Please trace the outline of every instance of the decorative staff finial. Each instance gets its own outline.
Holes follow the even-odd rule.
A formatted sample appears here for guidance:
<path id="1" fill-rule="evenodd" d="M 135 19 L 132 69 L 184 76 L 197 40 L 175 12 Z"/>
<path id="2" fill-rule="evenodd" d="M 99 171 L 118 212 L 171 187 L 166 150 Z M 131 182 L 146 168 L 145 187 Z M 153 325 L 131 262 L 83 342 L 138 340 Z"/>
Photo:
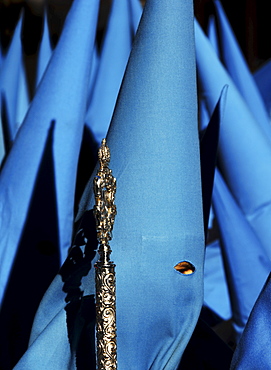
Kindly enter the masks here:
<path id="1" fill-rule="evenodd" d="M 99 247 L 98 252 L 100 256 L 99 261 L 95 264 L 96 278 L 96 327 L 97 349 L 97 365 L 98 370 L 117 370 L 117 354 L 116 331 L 116 309 L 115 276 L 115 264 L 110 259 L 111 249 L 108 242 L 112 239 L 112 230 L 114 223 L 116 212 L 116 207 L 114 203 L 116 188 L 116 180 L 113 176 L 111 171 L 108 166 L 110 159 L 110 151 L 104 138 L 102 144 L 98 152 L 98 156 L 100 163 L 100 167 L 94 181 L 95 204 L 94 209 L 94 214 L 96 221 L 97 238 L 99 243 Z"/>

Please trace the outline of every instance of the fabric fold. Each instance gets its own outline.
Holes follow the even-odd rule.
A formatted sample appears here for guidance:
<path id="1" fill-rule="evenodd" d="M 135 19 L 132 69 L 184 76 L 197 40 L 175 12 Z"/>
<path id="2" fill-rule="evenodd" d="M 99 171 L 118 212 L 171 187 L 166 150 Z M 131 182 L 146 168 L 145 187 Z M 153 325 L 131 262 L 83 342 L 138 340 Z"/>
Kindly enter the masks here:
<path id="1" fill-rule="evenodd" d="M 271 196 L 271 190 L 269 185 L 271 181 L 271 167 L 268 158 L 271 159 L 271 149 L 268 137 L 258 124 L 236 87 L 234 83 L 217 57 L 209 41 L 201 29 L 197 22 L 195 22 L 196 49 L 199 84 L 199 88 L 209 110 L 212 111 L 216 103 L 222 87 L 226 84 L 229 86 L 227 96 L 227 103 L 224 114 L 224 122 L 220 130 L 220 136 L 218 154 L 218 161 L 221 172 L 230 190 L 238 204 L 270 258 L 271 258 L 271 250 L 270 246 L 271 230 L 270 226 L 271 212 L 270 204 Z"/>
<path id="2" fill-rule="evenodd" d="M 220 231 L 222 252 L 230 295 L 233 317 L 233 323 L 236 334 L 237 342 L 239 339 L 244 329 L 253 306 L 258 297 L 271 269 L 271 263 L 262 246 L 228 190 L 219 172 L 216 171 L 213 196 L 213 202 L 214 210 Z M 255 275 L 248 266 L 253 266 L 253 271 L 257 272 Z"/>
<path id="3" fill-rule="evenodd" d="M 2 215 L 0 228 L 1 240 L 0 244 L 1 258 L 1 270 L 0 275 L 1 287 L 0 300 L 1 300 L 17 250 L 31 198 L 34 185 L 52 120 L 56 121 L 52 148 L 55 171 L 54 178 L 56 188 L 57 206 L 57 215 L 59 230 L 59 252 L 61 261 L 65 260 L 71 241 L 73 224 L 74 194 L 77 165 L 83 131 L 86 108 L 87 88 L 86 83 L 90 73 L 90 63 L 95 37 L 98 8 L 97 3 L 89 3 L 83 0 L 76 0 L 68 19 L 57 48 L 36 94 L 0 174 L 0 206 Z"/>
<path id="4" fill-rule="evenodd" d="M 116 205 L 117 211 L 111 244 L 113 260 L 116 264 L 118 367 L 132 369 L 176 369 L 197 321 L 203 300 L 203 276 L 204 240 L 197 112 L 196 75 L 193 22 L 193 2 L 147 0 L 127 67 L 107 137 L 107 143 L 111 152 L 110 168 L 117 181 Z M 80 358 L 88 361 L 94 354 L 90 351 L 79 357 L 78 351 L 83 350 L 79 344 L 78 333 L 84 333 L 84 326 L 78 329 L 82 322 L 89 328 L 88 333 L 92 335 L 93 324 L 84 320 L 84 306 L 89 313 L 94 306 L 93 296 L 95 292 L 93 264 L 96 260 L 95 230 L 90 229 L 94 199 L 92 179 L 96 175 L 95 170 L 82 198 L 77 219 L 77 233 L 69 255 L 60 271 L 60 276 L 54 282 L 55 289 L 60 289 L 57 309 L 51 306 L 57 295 L 46 294 L 37 313 L 31 337 L 31 345 L 15 369 L 20 369 L 38 356 L 44 356 L 46 349 L 40 350 L 38 343 L 40 336 L 46 334 L 48 325 L 61 310 L 66 311 L 66 326 L 57 326 L 56 331 L 64 331 L 69 338 L 70 349 L 66 345 L 67 357 L 73 359 L 76 352 L 76 367 L 80 368 Z M 194 273 L 188 275 L 180 273 L 174 267 L 184 260 L 193 265 Z M 47 311 L 47 304 L 50 315 L 48 322 L 43 313 Z M 53 337 L 59 343 L 61 335 Z"/>

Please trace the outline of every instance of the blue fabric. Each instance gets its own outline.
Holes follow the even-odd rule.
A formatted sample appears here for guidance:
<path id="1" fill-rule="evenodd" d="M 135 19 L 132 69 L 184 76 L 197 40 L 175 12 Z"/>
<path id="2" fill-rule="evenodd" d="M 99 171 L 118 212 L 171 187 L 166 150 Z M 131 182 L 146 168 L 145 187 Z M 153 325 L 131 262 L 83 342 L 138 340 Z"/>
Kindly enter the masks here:
<path id="1" fill-rule="evenodd" d="M 229 23 L 219 0 L 215 0 L 214 3 L 216 12 L 217 28 L 219 36 L 221 48 L 221 54 L 220 52 L 221 59 L 239 91 L 246 102 L 259 125 L 262 127 L 269 139 L 271 139 L 271 135 L 270 120 L 268 115 L 262 98 L 244 57 Z"/>
<path id="2" fill-rule="evenodd" d="M 214 175 L 217 157 L 217 152 L 219 136 L 219 131 L 221 122 L 223 119 L 223 112 L 225 104 L 227 92 L 227 85 L 222 90 L 220 98 L 211 117 L 210 121 L 206 129 L 201 133 L 200 142 L 201 177 L 202 183 L 203 205 L 204 223 L 205 237 L 207 241 L 208 226 L 211 203 L 213 185 Z"/>
<path id="3" fill-rule="evenodd" d="M 209 123 L 202 135 L 203 136 L 200 141 L 201 165 L 201 172 L 203 196 L 203 200 L 204 220 L 206 240 L 207 243 L 207 239 L 208 226 L 210 219 L 209 215 L 210 211 L 214 177 L 220 125 L 223 124 L 223 115 L 226 102 L 227 90 L 228 86 L 225 86 L 222 91 L 218 102 L 212 115 Z M 221 257 L 219 242 L 217 241 L 207 246 L 205 256 L 204 281 L 204 298 L 205 304 L 209 307 L 221 317 L 228 320 L 231 316 L 231 309 L 229 306 L 229 299 L 227 286 L 224 269 Z M 204 103 L 203 98 L 200 102 Z"/>
<path id="4" fill-rule="evenodd" d="M 0 250 L 1 261 L 0 282 L 0 302 L 6 286 L 12 265 L 24 227 L 37 175 L 49 134 L 53 130 L 51 149 L 54 177 L 50 186 L 55 187 L 57 225 L 59 234 L 59 251 L 61 262 L 65 259 L 70 245 L 73 225 L 73 204 L 77 164 L 80 148 L 86 109 L 87 83 L 90 73 L 90 62 L 94 43 L 97 19 L 98 6 L 96 2 L 89 2 L 82 0 L 78 0 L 74 2 L 73 10 L 67 20 L 66 26 L 43 79 L 18 134 L 0 175 L 0 206 L 2 216 Z M 55 125 L 52 129 L 52 120 L 55 120 Z"/>
<path id="5" fill-rule="evenodd" d="M 204 99 L 199 98 L 199 125 L 200 131 L 203 131 L 208 125 L 210 119 L 210 115 L 207 108 L 206 104 L 204 100 Z"/>
<path id="6" fill-rule="evenodd" d="M 28 85 L 25 67 L 22 61 L 20 68 L 18 94 L 16 111 L 15 128 L 16 132 L 17 132 L 24 119 L 30 104 L 30 98 L 29 94 Z"/>
<path id="7" fill-rule="evenodd" d="M 133 32 L 135 32 L 137 30 L 142 13 L 142 6 L 140 0 L 129 0 L 129 7 L 131 20 L 132 28 Z"/>
<path id="8" fill-rule="evenodd" d="M 91 63 L 91 74 L 89 82 L 87 105 L 87 107 L 89 107 L 92 97 L 94 90 L 95 83 L 97 76 L 97 72 L 99 67 L 100 61 L 100 54 L 98 50 L 97 42 L 96 41 L 94 48 Z"/>
<path id="9" fill-rule="evenodd" d="M 213 110 L 222 88 L 225 84 L 229 85 L 227 96 L 227 103 L 224 114 L 224 124 L 221 126 L 218 156 L 221 171 L 236 201 L 252 227 L 255 233 L 264 247 L 270 259 L 271 257 L 271 250 L 270 246 L 271 234 L 270 222 L 271 212 L 270 204 L 271 196 L 271 169 L 269 163 L 269 158 L 271 161 L 271 149 L 269 140 L 255 119 L 223 66 L 217 57 L 209 41 L 196 21 L 195 26 L 197 65 L 199 80 L 199 88 L 203 97 L 204 97 L 209 111 Z"/>
<path id="10" fill-rule="evenodd" d="M 271 108 L 271 60 L 270 60 L 265 63 L 258 69 L 254 72 L 253 76 L 261 95 L 266 107 L 266 109 L 270 116 Z"/>
<path id="11" fill-rule="evenodd" d="M 214 214 L 212 204 L 210 208 L 210 213 L 209 217 L 208 226 L 209 229 L 212 229 L 214 222 Z"/>
<path id="12" fill-rule="evenodd" d="M 265 252 L 261 244 L 255 235 L 249 224 L 235 202 L 225 184 L 219 172 L 217 170 L 215 178 L 213 196 L 213 205 L 221 236 L 221 243 L 228 284 L 233 315 L 233 325 L 236 332 L 237 341 L 238 340 L 245 326 L 252 308 L 262 288 L 271 269 L 271 262 Z M 253 266 L 253 273 L 248 266 Z"/>
<path id="13" fill-rule="evenodd" d="M 171 0 L 166 3 L 156 0 L 147 0 L 108 135 L 108 142 L 111 152 L 110 166 L 117 181 L 116 205 L 118 214 L 115 221 L 112 244 L 112 258 L 116 264 L 117 288 L 117 317 L 118 369 L 176 369 L 197 321 L 203 300 L 203 275 L 204 241 L 197 120 L 197 108 L 194 41 L 193 32 L 193 1 L 182 2 Z M 93 323 L 90 313 L 95 306 L 93 296 L 95 290 L 93 264 L 96 259 L 96 245 L 93 240 L 96 236 L 91 227 L 93 220 L 92 209 L 94 200 L 92 188 L 92 176 L 82 199 L 78 216 L 77 233 L 69 256 L 42 301 L 35 319 L 29 349 L 14 369 L 35 369 L 37 358 L 41 369 L 83 369 L 94 354 L 86 343 L 79 341 L 86 327 L 92 333 Z M 191 275 L 181 275 L 173 267 L 182 260 L 187 260 L 194 264 L 196 271 Z M 82 356 L 78 355 L 80 350 L 85 352 Z M 87 307 L 87 318 L 83 315 Z M 87 337 L 91 345 L 91 338 Z"/>
<path id="14" fill-rule="evenodd" d="M 2 120 L 0 120 L 1 123 L 0 128 L 0 167 L 3 158 L 5 154 L 4 141 L 2 125 Z M 3 58 L 2 49 L 1 40 L 0 43 L 0 71 L 1 69 L 2 62 Z M 0 103 L 0 112 L 2 111 L 1 104 L 1 100 Z"/>
<path id="15" fill-rule="evenodd" d="M 265 284 L 254 306 L 243 334 L 234 354 L 230 368 L 231 370 L 238 369 L 242 370 L 245 369 L 255 370 L 262 369 L 271 369 L 271 357 L 269 349 L 270 337 L 271 330 L 270 313 L 271 289 L 271 273 L 267 279 Z M 257 274 L 256 269 L 253 274 Z"/>
<path id="16" fill-rule="evenodd" d="M 29 106 L 29 93 L 26 78 L 26 74 L 22 56 L 21 32 L 22 28 L 22 16 L 21 16 L 15 29 L 11 43 L 6 54 L 3 58 L 0 68 L 1 112 L 1 116 L 0 120 L 1 124 L 1 131 L 0 138 L 1 142 L 0 159 L 0 163 L 6 154 L 9 152 L 19 127 L 23 120 Z"/>
<path id="17" fill-rule="evenodd" d="M 226 278 L 222 256 L 221 251 L 221 247 L 218 239 L 211 243 L 207 245 L 205 254 L 204 277 L 204 304 L 208 307 L 224 320 L 229 320 L 232 316 L 232 312 L 227 281 L 226 282 Z"/>
<path id="18" fill-rule="evenodd" d="M 103 43 L 95 82 L 92 87 L 93 89 L 86 118 L 86 122 L 98 143 L 106 136 L 107 132 L 112 116 L 117 97 L 129 55 L 131 50 L 133 37 L 136 31 L 135 26 L 135 15 L 132 13 L 131 0 L 113 0 L 110 14 L 105 36 Z M 138 22 L 141 14 L 137 12 Z"/>
<path id="19" fill-rule="evenodd" d="M 15 137 L 17 130 L 16 125 L 17 103 L 18 103 L 19 81 L 20 72 L 22 67 L 23 60 L 22 59 L 22 51 L 21 36 L 22 24 L 23 16 L 21 16 L 16 27 L 10 44 L 6 55 L 3 56 L 3 60 L 1 64 L 0 75 L 0 87 L 1 95 L 4 95 L 6 101 L 7 107 L 7 121 L 9 125 L 9 140 L 11 144 Z"/>
<path id="20" fill-rule="evenodd" d="M 5 158 L 8 154 L 12 145 L 11 134 L 10 129 L 10 125 L 7 108 L 7 101 L 5 97 L 5 94 L 2 94 L 0 103 L 1 107 L 1 127 L 3 144 L 2 148 L 3 152 L 3 155 L 1 159 L 3 165 Z"/>
<path id="21" fill-rule="evenodd" d="M 217 33 L 216 20 L 214 15 L 210 15 L 208 21 L 207 30 L 207 34 L 210 41 L 218 57 L 220 58 L 220 49 L 218 35 Z"/>
<path id="22" fill-rule="evenodd" d="M 3 120 L 3 96 L 1 100 L 0 98 L 0 111 L 1 115 L 0 124 L 1 122 L 0 129 L 0 167 L 2 164 L 2 162 L 4 158 L 6 152 L 5 145 L 5 130 L 3 126 L 4 125 Z"/>
<path id="23" fill-rule="evenodd" d="M 49 132 L 41 162 L 37 173 L 25 219 L 18 242 L 15 256 L 5 289 L 5 293 L 1 303 L 0 322 L 1 331 L 0 332 L 0 368 L 11 369 L 23 354 L 27 347 L 31 328 L 34 316 L 43 295 L 59 268 L 59 251 L 58 228 L 55 188 L 54 183 L 54 169 L 52 151 L 52 144 L 55 125 L 53 125 Z"/>
<path id="24" fill-rule="evenodd" d="M 202 284 L 203 244 L 198 143 L 197 133 L 195 72 L 193 43 L 192 2 L 183 3 L 175 0 L 164 3 L 152 0 L 147 2 L 143 14 L 108 134 L 108 144 L 112 153 L 111 167 L 118 182 L 118 191 L 116 198 L 118 213 L 115 224 L 112 245 L 113 252 L 112 257 L 116 263 L 117 283 L 118 359 L 120 368 L 139 369 L 172 369 L 176 367 L 195 325 L 202 302 Z M 190 276 L 182 276 L 174 271 L 173 265 L 184 259 L 192 262 L 196 267 L 196 273 Z M 83 215 L 83 210 L 93 208 L 92 180 L 86 192 L 78 218 Z M 159 271 L 155 272 L 151 266 L 159 266 Z M 124 251 L 129 251 L 128 257 Z M 181 300 L 183 305 L 177 304 Z"/>
<path id="25" fill-rule="evenodd" d="M 95 223 L 92 212 L 86 212 L 82 221 L 78 227 L 74 242 L 68 258 L 65 262 L 44 296 L 36 315 L 33 326 L 28 349 L 15 367 L 15 369 L 36 369 L 38 364 L 38 369 L 50 369 L 54 370 L 73 369 L 82 370 L 86 368 L 95 369 L 95 333 L 94 329 L 95 321 L 94 282 L 94 270 L 93 265 L 95 261 L 95 250 L 97 246 Z"/>
<path id="26" fill-rule="evenodd" d="M 47 10 L 45 8 L 44 14 L 43 27 L 43 31 L 39 49 L 38 52 L 37 64 L 36 79 L 36 87 L 38 86 L 39 82 L 40 82 L 52 55 L 53 50 L 51 45 L 49 29 L 48 22 Z"/>

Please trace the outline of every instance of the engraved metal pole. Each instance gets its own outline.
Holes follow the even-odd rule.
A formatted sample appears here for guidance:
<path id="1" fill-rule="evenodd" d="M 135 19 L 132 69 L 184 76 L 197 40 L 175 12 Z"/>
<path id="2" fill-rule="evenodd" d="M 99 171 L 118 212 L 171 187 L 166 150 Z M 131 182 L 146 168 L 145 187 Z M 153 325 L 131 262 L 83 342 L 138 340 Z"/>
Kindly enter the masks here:
<path id="1" fill-rule="evenodd" d="M 96 283 L 96 328 L 97 350 L 97 370 L 113 370 L 117 369 L 117 354 L 116 331 L 116 305 L 115 282 L 115 265 L 110 259 L 111 249 L 109 245 L 109 241 L 112 237 L 112 230 L 116 213 L 116 207 L 114 203 L 116 188 L 116 179 L 112 176 L 112 172 L 108 167 L 110 160 L 110 153 L 109 149 L 106 145 L 105 139 L 103 139 L 102 144 L 98 152 L 98 156 L 100 164 L 100 168 L 94 180 L 94 187 L 95 199 L 94 214 L 96 221 L 97 237 L 99 244 L 98 252 L 100 257 L 98 261 L 95 265 Z"/>

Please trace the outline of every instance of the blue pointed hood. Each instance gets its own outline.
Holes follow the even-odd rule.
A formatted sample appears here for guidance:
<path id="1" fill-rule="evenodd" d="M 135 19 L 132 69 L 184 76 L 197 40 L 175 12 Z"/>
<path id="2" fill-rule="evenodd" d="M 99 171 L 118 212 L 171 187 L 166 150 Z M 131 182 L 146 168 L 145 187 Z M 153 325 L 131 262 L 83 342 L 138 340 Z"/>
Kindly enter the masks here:
<path id="1" fill-rule="evenodd" d="M 183 3 L 174 0 L 164 3 L 154 0 L 148 0 L 145 6 L 108 134 L 108 142 L 111 152 L 111 167 L 118 184 L 116 199 L 118 214 L 115 223 L 112 242 L 113 258 L 116 264 L 117 284 L 118 358 L 120 367 L 133 368 L 135 362 L 137 368 L 148 369 L 175 368 L 188 341 L 197 319 L 202 302 L 203 235 L 198 145 L 193 22 L 192 2 Z M 174 266 L 185 259 L 196 265 L 196 272 L 190 276 L 184 276 L 174 270 Z M 83 215 L 83 210 L 93 208 L 92 180 L 82 202 L 79 217 Z M 180 300 L 186 302 L 182 308 L 176 303 Z M 151 266 L 159 266 L 159 273 L 155 272 Z M 139 321 L 141 327 L 140 334 L 137 329 Z M 129 315 L 132 309 L 134 318 Z M 127 291 L 132 293 L 127 297 Z M 188 303 L 193 301 L 193 307 Z"/>
<path id="2" fill-rule="evenodd" d="M 41 41 L 38 53 L 37 63 L 36 82 L 36 87 L 38 86 L 39 82 L 40 82 L 52 55 L 53 50 L 52 49 L 50 38 L 49 28 L 48 21 L 47 11 L 46 8 L 44 12 L 43 31 Z"/>
<path id="3" fill-rule="evenodd" d="M 18 92 L 20 91 L 19 87 L 20 75 L 23 61 L 22 56 L 22 50 L 21 35 L 22 27 L 23 15 L 21 15 L 17 24 L 9 47 L 7 53 L 3 58 L 1 65 L 0 72 L 0 87 L 1 95 L 5 96 L 7 107 L 7 114 L 9 126 L 10 136 L 10 140 L 13 141 L 16 135 L 17 130 L 16 119 L 18 100 Z"/>
<path id="4" fill-rule="evenodd" d="M 216 22 L 214 15 L 210 15 L 208 21 L 207 30 L 207 34 L 210 41 L 218 57 L 220 58 L 220 49 L 218 36 Z"/>
<path id="5" fill-rule="evenodd" d="M 228 86 L 225 86 L 222 91 L 218 102 L 207 127 L 200 141 L 201 165 L 201 170 L 203 197 L 204 223 L 205 227 L 206 243 L 208 243 L 209 235 L 212 231 L 207 232 L 207 228 L 210 227 L 210 218 L 209 214 L 211 203 L 214 175 L 217 158 L 216 158 L 218 143 L 220 126 L 223 124 L 223 115 L 226 103 L 227 92 Z M 227 284 L 225 278 L 225 274 L 221 256 L 219 241 L 217 240 L 211 244 L 207 244 L 205 256 L 204 275 L 204 298 L 205 304 L 219 315 L 225 319 L 229 319 L 231 316 L 231 309 L 229 303 Z M 200 101 L 204 104 L 204 99 Z M 212 219 L 215 216 L 211 214 Z"/>
<path id="6" fill-rule="evenodd" d="M 17 132 L 25 117 L 29 107 L 30 103 L 29 89 L 26 72 L 24 64 L 22 63 L 21 65 L 19 77 L 18 96 L 17 102 L 16 117 L 15 121 L 16 125 L 15 130 L 16 128 L 16 133 Z"/>
<path id="7" fill-rule="evenodd" d="M 255 235 L 249 224 L 235 202 L 225 184 L 219 172 L 217 170 L 214 183 L 213 202 L 214 210 L 218 224 L 222 241 L 222 249 L 230 295 L 233 314 L 233 323 L 238 340 L 239 339 L 248 319 L 250 313 L 255 302 L 258 297 L 271 269 L 271 263 L 267 255 L 260 242 Z M 251 273 L 251 269 L 247 266 L 253 266 L 253 270 L 258 272 L 255 274 Z"/>
<path id="8" fill-rule="evenodd" d="M 271 214 L 271 210 L 269 206 L 271 199 L 271 169 L 268 158 L 271 160 L 271 148 L 269 140 L 267 136 L 268 131 L 264 132 L 257 122 L 254 118 L 245 102 L 236 88 L 232 80 L 222 65 L 209 42 L 196 21 L 195 26 L 197 63 L 199 80 L 199 88 L 206 101 L 209 110 L 211 111 L 215 105 L 222 87 L 226 84 L 229 85 L 227 97 L 227 103 L 224 114 L 224 123 L 221 128 L 218 155 L 220 168 L 230 190 L 237 202 L 269 256 L 271 258 L 271 250 L 270 246 L 271 232 L 270 224 Z"/>
<path id="9" fill-rule="evenodd" d="M 131 21 L 131 29 L 133 33 L 137 30 L 142 13 L 142 6 L 140 0 L 131 0 L 127 3 L 129 3 Z"/>
<path id="10" fill-rule="evenodd" d="M 221 49 L 220 55 L 222 61 L 233 80 L 236 86 L 249 107 L 252 113 L 259 125 L 266 127 L 267 130 L 271 131 L 270 123 L 270 119 L 268 115 L 262 98 L 242 52 L 240 48 L 219 0 L 215 0 L 214 2 L 216 13 L 217 27 L 219 35 Z"/>
<path id="11" fill-rule="evenodd" d="M 212 194 L 215 168 L 217 161 L 217 153 L 219 137 L 219 131 L 221 123 L 223 119 L 223 113 L 226 101 L 227 91 L 228 86 L 225 86 L 222 91 L 218 102 L 212 115 L 208 125 L 205 130 L 201 133 L 200 146 L 201 172 L 202 185 L 203 201 L 204 225 L 206 239 L 207 241 L 207 236 Z"/>
<path id="12" fill-rule="evenodd" d="M 147 0 L 127 68 L 107 138 L 111 154 L 110 168 L 117 179 L 116 205 L 118 214 L 115 221 L 112 244 L 112 258 L 116 264 L 117 295 L 118 367 L 125 369 L 176 369 L 197 321 L 203 300 L 203 273 L 204 241 L 197 118 L 197 106 L 193 20 L 193 2 Z M 91 218 L 94 201 L 92 179 L 96 174 L 95 170 L 81 202 L 77 219 L 80 223 L 69 257 L 43 299 L 37 314 L 32 332 L 30 347 L 15 369 L 20 369 L 34 362 L 36 356 L 45 357 L 52 364 L 54 355 L 57 366 L 48 368 L 63 369 L 57 362 L 60 358 L 50 349 L 57 344 L 62 355 L 66 349 L 65 366 L 68 357 L 73 364 L 73 352 L 82 329 L 75 333 L 73 329 L 81 323 L 93 328 L 87 320 L 83 319 L 83 307 L 88 301 L 88 314 L 94 306 L 93 295 L 95 291 L 93 266 L 96 246 L 92 239 Z M 177 271 L 174 267 L 184 260 L 194 265 L 194 273 L 187 275 Z M 47 339 L 59 332 L 52 343 Z M 91 355 L 88 348 L 88 355 L 81 357 L 87 361 Z M 48 347 L 42 347 L 43 337 Z M 75 360 L 80 360 L 78 351 Z M 74 316 L 76 307 L 80 307 Z"/>
<path id="13" fill-rule="evenodd" d="M 90 64 L 96 31 L 98 4 L 84 0 L 76 0 L 72 7 L 60 40 L 37 92 L 18 134 L 0 175 L 0 205 L 2 217 L 0 228 L 1 239 L 0 246 L 1 270 L 0 274 L 1 288 L 1 298 L 7 281 L 26 218 L 37 174 L 52 120 L 56 120 L 52 148 L 55 172 L 55 179 L 57 210 L 57 215 L 59 230 L 60 259 L 64 262 L 71 242 L 73 224 L 74 194 L 77 164 L 80 148 L 86 110 L 87 88 L 87 83 L 90 73 Z"/>
<path id="14" fill-rule="evenodd" d="M 118 93 L 132 46 L 132 40 L 136 30 L 134 27 L 134 14 L 131 13 L 131 0 L 113 0 L 107 28 L 102 48 L 96 79 L 93 86 L 93 90 L 89 105 L 88 111 L 86 117 L 86 123 L 93 133 L 98 143 L 105 137 L 111 120 Z"/>

